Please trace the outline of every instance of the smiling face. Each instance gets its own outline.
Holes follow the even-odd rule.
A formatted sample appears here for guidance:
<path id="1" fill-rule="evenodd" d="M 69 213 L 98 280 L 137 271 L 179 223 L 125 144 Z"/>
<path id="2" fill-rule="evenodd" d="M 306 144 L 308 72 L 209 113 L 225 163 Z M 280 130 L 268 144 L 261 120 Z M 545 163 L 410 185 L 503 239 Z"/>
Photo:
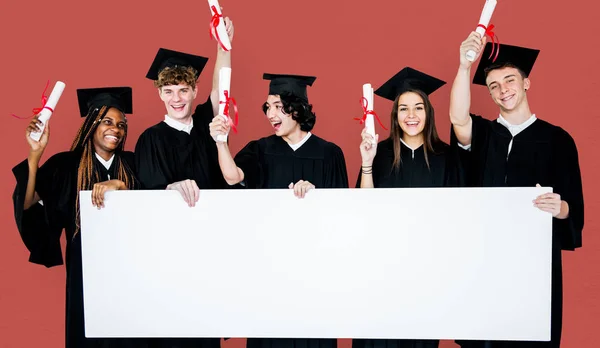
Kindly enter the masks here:
<path id="1" fill-rule="evenodd" d="M 284 137 L 296 131 L 300 128 L 300 124 L 292 118 L 292 115 L 286 114 L 283 110 L 283 104 L 279 95 L 269 95 L 263 107 L 265 114 L 272 126 L 277 136 Z"/>
<path id="2" fill-rule="evenodd" d="M 103 152 L 110 153 L 114 153 L 121 143 L 126 134 L 126 130 L 127 126 L 124 114 L 119 110 L 115 108 L 110 108 L 105 115 L 100 121 L 94 134 L 93 142 L 97 153 Z"/>
<path id="3" fill-rule="evenodd" d="M 503 112 L 509 112 L 518 109 L 526 99 L 526 91 L 530 86 L 530 80 L 522 75 L 519 70 L 513 67 L 505 67 L 503 68 L 491 70 L 486 77 L 486 83 L 493 101 L 498 105 Z"/>
<path id="4" fill-rule="evenodd" d="M 421 136 L 426 124 L 427 115 L 426 114 L 424 101 L 419 94 L 412 92 L 406 92 L 399 97 L 398 102 L 398 112 L 397 121 L 404 135 L 410 137 Z"/>
<path id="5" fill-rule="evenodd" d="M 167 85 L 159 88 L 159 94 L 161 99 L 165 104 L 168 116 L 173 119 L 182 122 L 184 122 L 191 117 L 193 111 L 192 106 L 193 101 L 196 97 L 198 90 L 184 83 L 181 83 L 177 85 Z"/>

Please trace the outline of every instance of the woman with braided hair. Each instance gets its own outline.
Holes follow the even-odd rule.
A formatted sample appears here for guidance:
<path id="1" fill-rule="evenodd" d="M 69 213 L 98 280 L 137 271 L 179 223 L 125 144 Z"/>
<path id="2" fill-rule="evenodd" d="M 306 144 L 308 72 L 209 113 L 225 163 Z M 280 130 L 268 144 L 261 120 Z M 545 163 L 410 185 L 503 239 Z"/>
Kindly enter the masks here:
<path id="1" fill-rule="evenodd" d="M 60 237 L 64 228 L 66 236 L 66 347 L 145 347 L 145 341 L 136 339 L 86 339 L 84 332 L 84 319 L 80 222 L 78 193 L 82 190 L 92 190 L 92 203 L 100 209 L 104 206 L 104 195 L 105 191 L 133 189 L 137 188 L 133 153 L 124 151 L 127 129 L 126 115 L 132 113 L 132 91 L 128 86 L 77 90 L 80 112 L 85 118 L 69 151 L 52 155 L 39 170 L 37 166 L 49 140 L 49 126 L 45 127 L 39 142 L 30 138 L 30 132 L 39 132 L 40 122 L 36 115 L 27 128 L 26 138 L 30 148 L 28 158 L 12 169 L 17 182 L 13 197 L 16 222 L 23 241 L 30 253 L 29 261 L 49 267 L 63 264 Z"/>

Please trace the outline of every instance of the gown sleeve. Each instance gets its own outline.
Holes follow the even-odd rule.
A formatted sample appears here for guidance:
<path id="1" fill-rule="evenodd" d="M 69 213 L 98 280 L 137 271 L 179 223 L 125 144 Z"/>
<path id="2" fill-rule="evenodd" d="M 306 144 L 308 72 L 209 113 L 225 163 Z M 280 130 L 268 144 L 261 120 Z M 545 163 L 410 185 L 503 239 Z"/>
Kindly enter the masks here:
<path id="1" fill-rule="evenodd" d="M 259 141 L 251 141 L 243 148 L 238 152 L 234 159 L 237 166 L 243 171 L 244 177 L 243 186 L 247 188 L 257 188 L 261 187 L 262 170 L 262 166 L 260 162 L 259 147 Z"/>
<path id="2" fill-rule="evenodd" d="M 559 194 L 562 200 L 566 201 L 569 206 L 569 215 L 567 219 L 553 219 L 553 229 L 554 233 L 558 233 L 561 244 L 561 249 L 566 250 L 573 250 L 582 246 L 582 232 L 584 224 L 584 204 L 582 184 L 577 148 L 575 143 L 571 136 L 565 131 L 561 129 L 557 132 L 555 141 L 553 141 L 554 151 L 553 162 L 554 168 L 554 192 Z"/>
<path id="3" fill-rule="evenodd" d="M 28 209 L 24 210 L 24 201 L 29 175 L 29 167 L 26 159 L 12 169 L 13 173 L 16 179 L 16 186 L 13 194 L 14 214 L 17 227 L 23 242 L 30 253 L 29 262 L 51 267 L 63 264 L 62 251 L 60 243 L 60 237 L 64 228 L 57 217 L 56 205 L 53 201 L 53 192 L 60 192 L 61 179 L 65 177 L 65 170 L 69 167 L 65 165 L 66 156 L 59 154 L 50 158 L 38 171 L 36 178 L 36 191 L 42 200 Z"/>
<path id="4" fill-rule="evenodd" d="M 172 176 L 168 168 L 169 161 L 164 150 L 161 146 L 161 139 L 150 129 L 140 135 L 135 148 L 135 168 L 137 176 L 143 189 L 151 190 L 158 189 L 164 189 L 173 182 Z"/>
<path id="5" fill-rule="evenodd" d="M 340 147 L 331 143 L 331 148 L 329 149 L 325 163 L 324 170 L 325 180 L 322 181 L 326 184 L 324 188 L 348 188 L 348 178 L 345 159 L 342 151 Z"/>

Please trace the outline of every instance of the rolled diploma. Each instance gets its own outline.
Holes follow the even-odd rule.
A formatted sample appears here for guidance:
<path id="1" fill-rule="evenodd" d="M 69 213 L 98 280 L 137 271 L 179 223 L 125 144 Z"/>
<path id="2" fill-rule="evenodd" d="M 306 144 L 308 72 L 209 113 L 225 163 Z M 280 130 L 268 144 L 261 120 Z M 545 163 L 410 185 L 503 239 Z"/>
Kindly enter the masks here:
<path id="1" fill-rule="evenodd" d="M 225 46 L 226 50 L 231 50 L 231 43 L 228 36 L 223 18 L 221 18 L 216 30 L 218 34 L 219 39 L 222 43 Z M 212 8 L 212 6 L 214 6 L 219 14 L 222 15 L 221 8 L 219 4 L 218 0 L 208 0 L 209 8 L 211 11 L 211 15 L 213 15 Z"/>
<path id="2" fill-rule="evenodd" d="M 41 132 L 31 132 L 29 137 L 36 141 L 39 141 L 43 133 L 45 127 L 53 112 L 48 108 L 54 110 L 65 88 L 65 84 L 61 81 L 57 81 L 47 101 L 38 118 L 43 124 L 39 127 Z"/>
<path id="3" fill-rule="evenodd" d="M 371 84 L 363 84 L 363 96 L 367 101 L 367 111 L 373 111 L 373 89 Z M 367 133 L 371 135 L 375 140 L 374 119 L 372 114 L 366 114 L 365 125 L 367 129 Z"/>
<path id="4" fill-rule="evenodd" d="M 493 13 L 495 9 L 497 2 L 496 0 L 486 0 L 479 22 L 482 26 L 488 27 L 490 21 Z M 473 50 L 469 50 L 466 54 L 466 58 L 470 61 L 474 61 L 476 54 Z M 482 38 L 485 32 L 485 29 L 478 25 L 476 31 Z"/>
<path id="5" fill-rule="evenodd" d="M 231 98 L 230 82 L 231 78 L 231 68 L 224 67 L 219 70 L 219 115 L 222 115 L 225 121 L 228 121 L 227 115 L 224 115 L 227 99 L 224 92 L 227 90 Z M 217 135 L 217 141 L 222 142 L 227 142 L 228 135 L 227 134 L 223 135 Z"/>

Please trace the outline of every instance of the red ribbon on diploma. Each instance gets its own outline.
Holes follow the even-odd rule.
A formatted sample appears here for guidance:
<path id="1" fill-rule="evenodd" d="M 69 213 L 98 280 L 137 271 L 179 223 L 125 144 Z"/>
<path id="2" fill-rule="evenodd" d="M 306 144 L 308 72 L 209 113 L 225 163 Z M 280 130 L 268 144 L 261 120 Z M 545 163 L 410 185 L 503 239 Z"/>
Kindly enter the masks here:
<path id="1" fill-rule="evenodd" d="M 223 50 L 228 51 L 228 50 L 224 45 L 221 40 L 218 33 L 217 28 L 220 23 L 220 18 L 224 17 L 223 16 L 223 15 L 219 13 L 214 5 L 210 7 L 213 14 L 209 28 L 209 35 L 217 40 L 219 44 L 223 49 Z"/>
<path id="2" fill-rule="evenodd" d="M 478 27 L 482 27 L 485 31 L 484 35 L 485 35 L 489 36 L 492 42 L 492 50 L 488 59 L 492 59 L 491 58 L 494 54 L 494 52 L 496 52 L 494 58 L 491 62 L 495 62 L 498 56 L 500 48 L 500 42 L 496 34 L 493 32 L 494 26 L 495 25 L 491 24 L 487 27 L 483 24 L 479 24 Z"/>
<path id="3" fill-rule="evenodd" d="M 238 134 L 237 133 L 238 117 L 238 111 L 237 104 L 234 98 L 229 97 L 229 91 L 225 89 L 224 93 L 226 100 L 224 101 L 220 101 L 219 104 L 225 104 L 224 112 L 224 116 L 226 116 L 228 125 L 233 129 L 234 133 Z M 235 116 L 235 120 L 232 120 L 229 114 L 229 106 L 230 102 L 234 104 L 233 105 Z"/>
<path id="4" fill-rule="evenodd" d="M 367 115 L 373 115 L 383 129 L 387 130 L 387 129 L 381 122 L 376 112 L 372 110 L 368 110 L 368 100 L 364 97 L 360 98 L 360 103 L 363 110 L 363 116 L 360 118 L 354 118 L 354 120 L 359 120 L 362 125 L 366 120 Z"/>
<path id="5" fill-rule="evenodd" d="M 45 94 L 49 85 L 49 80 L 48 80 L 44 90 L 42 93 L 41 98 L 42 106 L 38 108 L 34 108 L 32 109 L 33 115 L 29 117 L 20 117 L 14 114 L 10 114 L 14 117 L 20 119 L 27 119 L 32 117 L 40 113 L 43 109 L 47 109 L 51 111 L 52 112 L 54 112 L 54 110 L 46 105 L 48 98 Z"/>

